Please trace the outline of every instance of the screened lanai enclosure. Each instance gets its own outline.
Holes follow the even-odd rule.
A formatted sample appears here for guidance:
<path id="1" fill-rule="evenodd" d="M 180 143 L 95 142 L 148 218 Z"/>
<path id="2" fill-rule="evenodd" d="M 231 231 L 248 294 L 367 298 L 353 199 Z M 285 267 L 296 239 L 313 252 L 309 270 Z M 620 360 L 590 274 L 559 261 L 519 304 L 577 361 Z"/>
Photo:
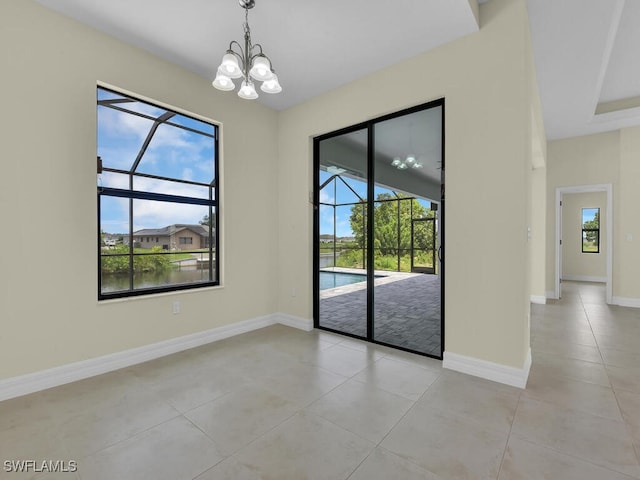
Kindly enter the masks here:
<path id="1" fill-rule="evenodd" d="M 443 185 L 443 131 L 444 101 L 440 100 L 315 138 L 314 147 L 315 171 L 315 240 L 314 319 L 316 327 L 439 358 L 443 349 L 443 233 L 444 190 Z"/>

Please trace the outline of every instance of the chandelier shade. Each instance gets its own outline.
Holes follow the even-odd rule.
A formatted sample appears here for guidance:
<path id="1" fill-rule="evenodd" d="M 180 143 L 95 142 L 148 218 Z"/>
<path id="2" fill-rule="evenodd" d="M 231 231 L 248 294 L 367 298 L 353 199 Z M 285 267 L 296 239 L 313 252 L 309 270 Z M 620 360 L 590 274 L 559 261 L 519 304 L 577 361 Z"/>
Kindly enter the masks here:
<path id="1" fill-rule="evenodd" d="M 282 92 L 282 88 L 278 81 L 277 75 L 273 72 L 272 78 L 263 82 L 260 88 L 266 93 L 274 94 Z"/>
<path id="2" fill-rule="evenodd" d="M 258 95 L 255 89 L 255 87 L 252 81 L 247 81 L 243 81 L 240 89 L 237 95 L 244 99 L 248 99 L 250 100 L 258 98 Z"/>
<path id="3" fill-rule="evenodd" d="M 232 41 L 223 57 L 212 84 L 217 89 L 224 91 L 230 91 L 235 89 L 235 85 L 232 79 L 243 79 L 238 94 L 242 99 L 257 99 L 258 95 L 253 80 L 263 82 L 260 88 L 264 93 L 274 94 L 282 92 L 282 88 L 272 66 L 272 62 L 263 51 L 261 44 L 252 44 L 250 28 L 248 22 L 248 11 L 255 6 L 255 0 L 239 0 L 240 6 L 245 9 L 244 37 L 244 49 L 237 41 Z"/>
<path id="4" fill-rule="evenodd" d="M 267 58 L 262 56 L 257 56 L 253 61 L 253 65 L 250 71 L 250 76 L 259 81 L 266 81 L 271 79 L 274 75 L 271 69 L 270 63 Z"/>
<path id="5" fill-rule="evenodd" d="M 215 78 L 212 84 L 216 88 L 223 91 L 229 91 L 234 90 L 235 86 L 231 78 L 226 75 L 219 69 Z"/>

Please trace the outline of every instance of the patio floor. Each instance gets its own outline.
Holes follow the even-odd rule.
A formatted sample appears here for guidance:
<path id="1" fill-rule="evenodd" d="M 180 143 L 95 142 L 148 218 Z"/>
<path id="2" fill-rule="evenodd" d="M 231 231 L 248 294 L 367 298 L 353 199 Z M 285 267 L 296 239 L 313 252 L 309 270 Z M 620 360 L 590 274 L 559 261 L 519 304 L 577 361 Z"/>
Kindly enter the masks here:
<path id="1" fill-rule="evenodd" d="M 388 272 L 375 272 L 384 276 L 375 280 L 374 299 L 374 340 L 435 356 L 441 356 L 440 283 L 440 276 L 436 275 Z M 366 337 L 366 283 L 361 283 L 320 291 L 320 326 L 363 337 Z"/>

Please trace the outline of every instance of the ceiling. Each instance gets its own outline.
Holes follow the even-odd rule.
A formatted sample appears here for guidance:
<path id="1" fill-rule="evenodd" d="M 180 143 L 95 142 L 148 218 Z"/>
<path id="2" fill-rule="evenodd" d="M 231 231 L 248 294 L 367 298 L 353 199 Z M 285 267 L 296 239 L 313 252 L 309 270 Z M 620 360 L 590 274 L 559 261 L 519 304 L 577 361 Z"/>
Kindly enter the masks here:
<path id="1" fill-rule="evenodd" d="M 249 16 L 253 42 L 261 44 L 273 62 L 284 91 L 277 95 L 261 94 L 259 101 L 273 109 L 283 110 L 378 70 L 478 30 L 478 25 L 469 0 L 305 0 L 257 1 Z M 636 58 L 640 43 L 640 0 L 528 0 L 531 33 L 546 132 L 549 140 L 611 130 L 640 124 L 640 63 Z M 153 53 L 211 80 L 230 40 L 241 41 L 244 12 L 236 0 L 36 0 L 41 4 Z"/>

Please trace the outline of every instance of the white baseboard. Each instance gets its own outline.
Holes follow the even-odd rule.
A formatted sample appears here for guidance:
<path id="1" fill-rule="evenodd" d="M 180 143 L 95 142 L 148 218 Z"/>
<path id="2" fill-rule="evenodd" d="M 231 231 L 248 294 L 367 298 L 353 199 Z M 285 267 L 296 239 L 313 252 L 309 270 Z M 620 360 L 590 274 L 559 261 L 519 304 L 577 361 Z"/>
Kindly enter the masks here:
<path id="1" fill-rule="evenodd" d="M 283 313 L 275 313 L 276 322 L 284 325 L 306 331 L 310 331 L 313 330 L 313 319 L 306 319 L 298 317 Z"/>
<path id="2" fill-rule="evenodd" d="M 0 401 L 47 389 L 120 369 L 175 353 L 193 348 L 278 323 L 310 332 L 313 327 L 312 321 L 280 313 L 277 313 L 243 321 L 228 325 L 164 341 L 65 365 L 6 379 L 0 381 Z"/>
<path id="3" fill-rule="evenodd" d="M 545 296 L 535 295 L 531 295 L 530 298 L 530 302 L 536 304 L 546 304 L 546 301 L 547 297 Z"/>
<path id="4" fill-rule="evenodd" d="M 607 283 L 607 277 L 596 276 L 574 275 L 563 275 L 561 279 L 568 281 L 577 281 L 588 282 Z"/>
<path id="5" fill-rule="evenodd" d="M 532 360 L 531 355 L 531 350 L 529 349 L 524 365 L 521 369 L 508 366 L 453 353 L 445 352 L 443 359 L 443 367 L 452 370 L 497 382 L 520 388 L 525 388 L 528 378 Z"/>
<path id="6" fill-rule="evenodd" d="M 626 307 L 640 308 L 640 299 L 638 298 L 629 298 L 613 296 L 612 299 L 612 304 L 621 306 Z"/>

